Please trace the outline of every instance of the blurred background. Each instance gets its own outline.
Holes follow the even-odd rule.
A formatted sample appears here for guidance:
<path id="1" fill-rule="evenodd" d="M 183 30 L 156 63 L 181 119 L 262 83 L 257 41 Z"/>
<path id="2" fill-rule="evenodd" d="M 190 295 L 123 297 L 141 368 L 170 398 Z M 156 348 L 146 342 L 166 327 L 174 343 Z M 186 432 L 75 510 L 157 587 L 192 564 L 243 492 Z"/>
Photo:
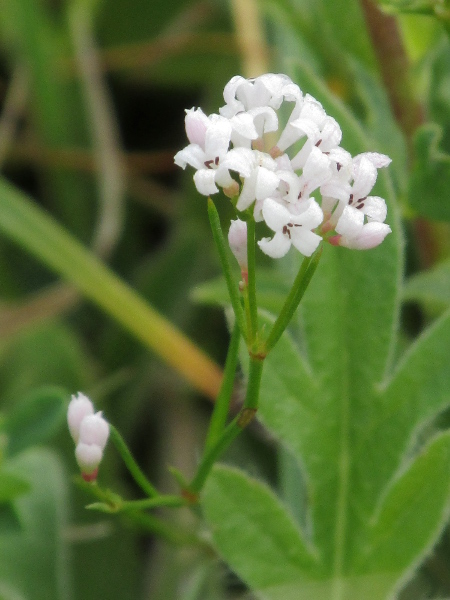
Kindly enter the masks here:
<path id="1" fill-rule="evenodd" d="M 211 238 L 204 199 L 196 193 L 191 176 L 174 166 L 173 155 L 185 145 L 184 109 L 200 105 L 206 113 L 217 112 L 225 83 L 234 75 L 255 76 L 264 72 L 285 72 L 325 104 L 330 98 L 342 104 L 360 121 L 377 151 L 390 155 L 405 233 L 407 283 L 402 321 L 404 345 L 450 303 L 450 201 L 450 53 L 444 2 L 339 0 L 0 0 L 0 164 L 4 177 L 27 194 L 205 352 L 218 366 L 223 364 L 229 336 L 223 311 L 214 302 L 202 303 L 202 283 L 218 276 L 219 266 Z M 68 282 L 58 278 L 45 264 L 5 235 L 0 235 L 0 433 L 10 441 L 4 456 L 19 457 L 19 471 L 33 475 L 37 491 L 28 505 L 30 519 L 25 533 L 8 532 L 9 512 L 0 510 L 0 599 L 137 599 L 168 600 L 252 598 L 242 583 L 215 558 L 201 550 L 169 544 L 154 537 L 151 524 L 135 525 L 84 510 L 90 498 L 70 480 L 77 470 L 59 399 L 82 389 L 120 430 L 146 474 L 165 492 L 177 490 L 168 465 L 192 475 L 200 450 L 212 404 L 208 394 L 192 385 L 99 308 L 88 301 Z M 277 453 L 263 431 L 255 426 L 233 445 L 226 458 L 274 484 L 277 480 Z M 405 592 L 404 599 L 450 596 L 450 540 L 446 532 L 439 547 Z M 102 482 L 127 497 L 140 497 L 115 452 L 108 448 L 101 470 Z M 194 517 L 181 513 L 175 516 L 181 527 Z"/>

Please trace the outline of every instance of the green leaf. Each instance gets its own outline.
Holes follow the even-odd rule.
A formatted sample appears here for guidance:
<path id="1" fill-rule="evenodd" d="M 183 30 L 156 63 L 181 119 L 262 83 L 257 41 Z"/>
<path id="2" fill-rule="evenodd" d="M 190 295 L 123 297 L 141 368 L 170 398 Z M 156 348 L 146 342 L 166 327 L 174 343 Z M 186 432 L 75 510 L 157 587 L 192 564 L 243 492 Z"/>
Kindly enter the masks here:
<path id="1" fill-rule="evenodd" d="M 14 506 L 12 502 L 8 502 L 0 505 L 0 535 L 2 536 L 7 535 L 12 533 L 16 533 L 20 532 L 22 528 L 21 523 L 18 516 Z"/>
<path id="2" fill-rule="evenodd" d="M 67 409 L 68 393 L 64 390 L 55 386 L 45 386 L 30 393 L 12 409 L 5 420 L 4 429 L 8 437 L 7 451 L 10 456 L 17 454 L 28 447 L 41 443 L 54 435 L 65 421 Z"/>
<path id="3" fill-rule="evenodd" d="M 30 491 L 30 486 L 28 480 L 18 475 L 13 472 L 9 472 L 3 469 L 0 472 L 0 505 L 11 501 L 16 497 Z"/>
<path id="4" fill-rule="evenodd" d="M 446 432 L 437 436 L 393 482 L 387 492 L 373 522 L 368 542 L 368 552 L 360 557 L 361 565 L 375 572 L 390 573 L 394 583 L 411 564 L 415 564 L 428 552 L 440 533 L 448 517 L 450 493 L 450 433 Z"/>
<path id="5" fill-rule="evenodd" d="M 15 590 L 29 600 L 62 600 L 69 599 L 71 595 L 68 574 L 67 548 L 63 536 L 63 531 L 67 524 L 66 513 L 67 504 L 66 475 L 57 456 L 49 450 L 29 450 L 8 463 L 8 467 L 31 482 L 31 492 L 17 499 L 14 504 L 22 526 L 21 531 L 0 537 L 0 582 Z"/>
<path id="6" fill-rule="evenodd" d="M 438 307 L 441 308 L 450 305 L 450 258 L 439 263 L 431 269 L 423 272 L 418 273 L 409 278 L 406 282 L 403 294 L 404 299 Z"/>
<path id="7" fill-rule="evenodd" d="M 211 527 L 214 541 L 221 553 L 241 577 L 255 589 L 262 591 L 273 586 L 297 583 L 308 579 L 307 572 L 317 570 L 317 559 L 312 548 L 307 542 L 293 519 L 272 492 L 263 484 L 246 476 L 243 472 L 223 466 L 216 466 L 209 478 L 202 494 L 202 501 L 206 519 Z"/>
<path id="8" fill-rule="evenodd" d="M 361 470 L 366 470 L 371 474 L 370 481 L 366 483 L 365 494 L 368 501 L 370 496 L 375 497 L 386 487 L 403 460 L 407 451 L 412 452 L 417 437 L 426 425 L 438 414 L 450 405 L 450 373 L 448 367 L 448 351 L 450 336 L 450 314 L 448 311 L 419 337 L 410 348 L 398 366 L 393 376 L 383 383 L 380 389 L 380 397 L 371 420 L 366 425 L 363 435 L 354 447 L 354 456 Z"/>
<path id="9" fill-rule="evenodd" d="M 439 146 L 442 136 L 442 129 L 437 124 L 426 124 L 417 130 L 414 141 L 415 149 L 415 161 L 409 183 L 409 190 L 408 195 L 410 204 L 419 214 L 431 219 L 442 221 L 450 221 L 450 155 L 439 150 Z"/>

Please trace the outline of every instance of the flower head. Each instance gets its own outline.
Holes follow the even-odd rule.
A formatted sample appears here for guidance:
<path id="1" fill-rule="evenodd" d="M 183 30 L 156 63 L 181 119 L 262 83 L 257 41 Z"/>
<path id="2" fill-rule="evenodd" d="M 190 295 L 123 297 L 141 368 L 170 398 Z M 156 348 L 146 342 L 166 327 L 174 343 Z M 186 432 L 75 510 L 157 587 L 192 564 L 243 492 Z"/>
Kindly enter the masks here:
<path id="1" fill-rule="evenodd" d="M 257 221 L 263 220 L 274 233 L 273 238 L 263 238 L 258 243 L 261 250 L 273 258 L 284 256 L 292 245 L 306 256 L 310 256 L 324 237 L 333 244 L 359 249 L 373 248 L 392 230 L 384 223 L 387 213 L 385 199 L 369 195 L 376 181 L 378 169 L 388 166 L 390 158 L 382 154 L 369 151 L 353 157 L 341 146 L 342 132 L 336 120 L 326 112 L 320 102 L 308 94 L 304 95 L 298 86 L 284 74 L 266 74 L 253 79 L 235 76 L 226 84 L 223 95 L 225 102 L 218 114 L 206 115 L 199 108 L 186 111 L 186 131 L 190 144 L 175 155 L 175 163 L 184 168 L 189 165 L 195 168 L 194 181 L 199 192 L 204 195 L 216 194 L 220 187 L 231 199 L 238 213 L 245 212 Z M 279 111 L 286 102 L 291 106 L 287 123 L 282 127 Z"/>

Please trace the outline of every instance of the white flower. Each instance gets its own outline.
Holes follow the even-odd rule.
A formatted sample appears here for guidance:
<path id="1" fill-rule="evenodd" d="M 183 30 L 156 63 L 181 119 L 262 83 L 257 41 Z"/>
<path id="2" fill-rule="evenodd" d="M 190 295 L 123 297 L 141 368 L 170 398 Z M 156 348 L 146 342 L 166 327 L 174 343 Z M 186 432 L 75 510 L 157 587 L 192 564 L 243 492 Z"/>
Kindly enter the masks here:
<path id="1" fill-rule="evenodd" d="M 284 98 L 290 102 L 301 96 L 301 92 L 297 85 L 287 76 L 282 74 L 266 74 L 253 79 L 246 79 L 241 76 L 235 76 L 226 84 L 223 95 L 226 105 L 219 110 L 220 114 L 228 118 L 232 117 L 238 113 L 259 107 L 270 107 L 278 110 Z"/>
<path id="2" fill-rule="evenodd" d="M 280 180 L 276 173 L 277 165 L 276 161 L 267 154 L 256 150 L 252 152 L 252 166 L 250 175 L 244 181 L 241 192 L 236 207 L 240 211 L 246 210 L 255 200 L 260 201 L 272 195 L 276 189 Z"/>
<path id="3" fill-rule="evenodd" d="M 194 181 L 198 191 L 202 194 L 207 196 L 219 192 L 217 185 L 225 189 L 234 188 L 236 183 L 230 175 L 229 169 L 235 170 L 245 177 L 250 174 L 241 148 L 228 152 L 232 130 L 231 121 L 218 115 L 212 115 L 205 120 L 205 116 L 200 109 L 196 110 L 192 109 L 187 112 L 185 122 L 189 140 L 196 140 L 176 154 L 174 159 L 176 164 L 184 169 L 188 163 L 197 170 L 194 176 Z M 224 163 L 228 157 L 227 167 Z"/>
<path id="4" fill-rule="evenodd" d="M 80 426 L 83 419 L 89 415 L 94 415 L 94 408 L 92 403 L 89 398 L 79 391 L 76 395 L 72 395 L 67 414 L 67 420 L 69 429 L 71 436 L 75 443 L 78 443 L 80 432 Z"/>
<path id="5" fill-rule="evenodd" d="M 232 220 L 229 228 L 228 237 L 230 248 L 236 259 L 242 271 L 247 270 L 248 263 L 247 260 L 247 223 L 238 219 L 236 220 Z"/>
<path id="6" fill-rule="evenodd" d="M 377 180 L 377 169 L 386 166 L 390 163 L 389 157 L 376 153 L 363 153 L 350 160 L 350 155 L 340 148 L 330 152 L 331 162 L 339 166 L 339 171 L 335 170 L 330 180 L 321 186 L 320 190 L 323 196 L 323 207 L 326 219 L 334 226 L 338 223 L 346 207 L 360 212 L 367 217 L 368 221 L 384 222 L 387 212 L 386 204 L 383 198 L 368 195 Z M 360 217 L 355 217 L 356 221 L 360 221 Z M 337 202 L 340 204 L 334 209 Z"/>
<path id="7" fill-rule="evenodd" d="M 264 201 L 262 212 L 265 222 L 275 233 L 272 239 L 264 238 L 257 243 L 264 253 L 274 258 L 279 258 L 285 255 L 293 244 L 304 256 L 310 256 L 317 248 L 322 238 L 310 230 L 319 226 L 323 219 L 323 214 L 321 208 L 314 199 L 310 198 L 308 200 L 300 201 L 288 208 L 275 200 L 269 198 Z"/>
<path id="8" fill-rule="evenodd" d="M 331 243 L 353 249 L 370 249 L 378 246 L 391 231 L 390 227 L 383 222 L 373 221 L 364 224 L 364 213 L 347 206 L 344 210 L 336 226 L 336 232 L 340 235 L 330 238 Z"/>

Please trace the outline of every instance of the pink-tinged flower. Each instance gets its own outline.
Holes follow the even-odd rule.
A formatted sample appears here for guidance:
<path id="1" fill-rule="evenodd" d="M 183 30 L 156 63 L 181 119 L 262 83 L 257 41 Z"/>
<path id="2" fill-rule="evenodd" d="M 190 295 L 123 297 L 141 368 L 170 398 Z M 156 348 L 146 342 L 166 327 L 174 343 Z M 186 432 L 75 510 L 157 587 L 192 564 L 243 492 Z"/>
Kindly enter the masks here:
<path id="1" fill-rule="evenodd" d="M 230 226 L 228 234 L 228 240 L 230 248 L 236 259 L 242 271 L 247 271 L 248 264 L 247 259 L 247 223 L 239 219 L 238 219 L 236 220 L 232 220 Z"/>
<path id="2" fill-rule="evenodd" d="M 308 200 L 300 201 L 295 205 L 285 206 L 275 200 L 269 198 L 264 201 L 262 212 L 265 222 L 275 233 L 272 239 L 264 238 L 257 243 L 264 253 L 273 258 L 280 258 L 284 256 L 293 244 L 304 256 L 310 256 L 317 248 L 322 238 L 311 230 L 319 226 L 324 218 L 321 208 L 314 199 L 310 198 Z"/>
<path id="3" fill-rule="evenodd" d="M 339 235 L 329 238 L 330 243 L 353 249 L 370 249 L 379 245 L 392 230 L 387 224 L 377 221 L 371 221 L 364 224 L 364 214 L 360 211 L 356 210 L 348 205 L 344 210 L 336 226 L 336 231 Z"/>
<path id="4" fill-rule="evenodd" d="M 75 443 L 78 443 L 80 432 L 80 425 L 84 418 L 94 414 L 94 408 L 92 403 L 87 396 L 80 392 L 75 395 L 72 395 L 67 414 L 67 420 L 69 429 L 71 436 Z"/>

